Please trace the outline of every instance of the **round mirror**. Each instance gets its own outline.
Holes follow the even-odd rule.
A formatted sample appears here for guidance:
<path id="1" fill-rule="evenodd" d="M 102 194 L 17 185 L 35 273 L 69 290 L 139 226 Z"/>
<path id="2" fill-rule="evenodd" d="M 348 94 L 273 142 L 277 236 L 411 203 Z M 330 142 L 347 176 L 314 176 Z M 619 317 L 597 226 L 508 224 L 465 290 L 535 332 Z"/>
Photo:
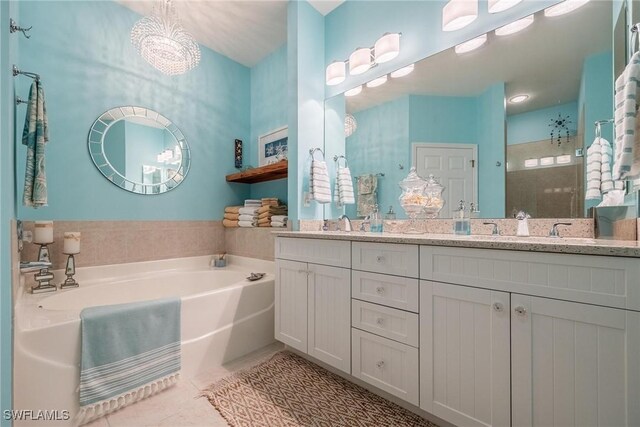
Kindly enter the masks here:
<path id="1" fill-rule="evenodd" d="M 125 190 L 139 194 L 160 194 L 171 190 L 180 184 L 187 175 L 190 165 L 190 150 L 183 134 L 171 121 L 157 112 L 143 107 L 124 106 L 111 109 L 102 114 L 92 125 L 88 138 L 89 153 L 98 170 L 112 183 Z"/>

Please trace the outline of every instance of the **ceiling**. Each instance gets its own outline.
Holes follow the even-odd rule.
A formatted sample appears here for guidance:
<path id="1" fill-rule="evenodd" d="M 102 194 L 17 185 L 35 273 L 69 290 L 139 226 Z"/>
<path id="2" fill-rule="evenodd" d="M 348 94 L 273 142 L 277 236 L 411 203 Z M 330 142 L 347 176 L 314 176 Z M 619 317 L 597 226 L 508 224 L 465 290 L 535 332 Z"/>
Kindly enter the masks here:
<path id="1" fill-rule="evenodd" d="M 287 35 L 287 0 L 173 0 L 182 24 L 195 38 L 201 44 L 248 67 L 252 67 L 285 43 Z M 121 4 L 142 15 L 150 15 L 159 0 L 116 0 Z M 326 15 L 340 5 L 345 0 L 313 0 L 309 3 L 322 14 Z"/>
<path id="2" fill-rule="evenodd" d="M 356 112 L 394 99 L 407 94 L 454 96 L 472 96 L 481 93 L 492 84 L 505 81 L 507 99 L 517 94 L 524 93 L 531 95 L 528 101 L 520 104 L 507 104 L 507 114 L 516 114 L 577 100 L 583 63 L 586 56 L 612 49 L 612 19 L 611 2 L 592 1 L 570 14 L 554 18 L 545 18 L 542 13 L 537 13 L 533 24 L 522 32 L 507 36 L 500 37 L 490 34 L 487 43 L 478 50 L 458 56 L 452 48 L 418 62 L 413 73 L 403 78 L 391 79 L 385 84 L 376 88 L 364 88 L 360 95 L 347 98 L 347 111 Z"/>

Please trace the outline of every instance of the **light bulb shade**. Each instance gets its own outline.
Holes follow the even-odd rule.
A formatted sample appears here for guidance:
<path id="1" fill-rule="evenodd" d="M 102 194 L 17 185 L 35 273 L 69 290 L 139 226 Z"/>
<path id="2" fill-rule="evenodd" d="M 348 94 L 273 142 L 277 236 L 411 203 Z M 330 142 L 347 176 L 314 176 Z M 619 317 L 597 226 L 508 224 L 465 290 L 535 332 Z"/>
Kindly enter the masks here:
<path id="1" fill-rule="evenodd" d="M 442 14 L 442 31 L 453 31 L 458 30 L 468 25 L 476 19 L 478 15 L 478 0 L 451 0 L 443 7 Z"/>
<path id="2" fill-rule="evenodd" d="M 390 75 L 393 78 L 398 78 L 403 77 L 409 74 L 414 71 L 415 65 L 416 64 L 410 64 L 410 65 L 391 72 Z"/>
<path id="3" fill-rule="evenodd" d="M 345 80 L 346 74 L 346 67 L 344 62 L 340 61 L 333 61 L 326 69 L 326 84 L 331 86 L 336 85 L 341 83 Z"/>
<path id="4" fill-rule="evenodd" d="M 487 39 L 487 33 L 480 36 L 462 43 L 455 46 L 455 52 L 458 54 L 462 54 L 470 52 L 480 47 L 486 43 Z"/>
<path id="5" fill-rule="evenodd" d="M 345 96 L 348 97 L 354 96 L 360 94 L 362 91 L 362 85 L 360 85 L 356 87 L 346 91 L 344 93 Z"/>
<path id="6" fill-rule="evenodd" d="M 351 75 L 358 75 L 363 73 L 369 70 L 372 64 L 371 57 L 371 48 L 358 48 L 350 55 L 349 60 L 349 71 Z"/>
<path id="7" fill-rule="evenodd" d="M 135 23 L 131 31 L 131 42 L 141 56 L 155 68 L 167 75 L 176 75 L 183 74 L 197 66 L 201 57 L 199 46 L 193 37 L 180 25 L 174 8 L 170 0 L 162 1 L 160 6 L 154 10 L 153 16 L 144 17 Z"/>
<path id="8" fill-rule="evenodd" d="M 379 38 L 376 42 L 374 46 L 374 51 L 375 59 L 376 63 L 384 63 L 389 61 L 397 57 L 400 51 L 400 33 L 387 33 Z"/>
<path id="9" fill-rule="evenodd" d="M 570 12 L 577 9 L 587 3 L 590 0 L 565 0 L 560 3 L 545 9 L 544 14 L 545 16 L 550 17 L 559 16 Z"/>
<path id="10" fill-rule="evenodd" d="M 377 78 L 370 81 L 366 83 L 367 87 L 372 88 L 378 87 L 387 82 L 387 75 L 383 75 L 383 76 Z"/>
<path id="11" fill-rule="evenodd" d="M 498 13 L 506 10 L 516 5 L 523 0 L 488 0 L 488 9 L 489 13 Z"/>
<path id="12" fill-rule="evenodd" d="M 345 123 L 344 121 L 345 129 L 345 137 L 350 137 L 357 129 L 357 122 L 354 116 L 348 113 L 345 117 Z"/>
<path id="13" fill-rule="evenodd" d="M 518 32 L 526 28 L 531 25 L 534 21 L 534 15 L 530 15 L 526 17 L 519 20 L 517 20 L 495 30 L 495 34 L 499 36 L 504 36 L 513 34 Z"/>

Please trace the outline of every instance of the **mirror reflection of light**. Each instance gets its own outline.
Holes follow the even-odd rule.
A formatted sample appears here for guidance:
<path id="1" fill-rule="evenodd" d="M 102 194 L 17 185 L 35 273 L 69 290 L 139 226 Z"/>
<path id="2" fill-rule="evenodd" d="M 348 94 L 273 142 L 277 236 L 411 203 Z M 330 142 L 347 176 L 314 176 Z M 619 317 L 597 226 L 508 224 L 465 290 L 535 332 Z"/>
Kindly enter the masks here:
<path id="1" fill-rule="evenodd" d="M 451 0 L 442 8 L 442 31 L 453 31 L 458 30 L 468 25 L 478 17 L 478 0 Z"/>
<path id="2" fill-rule="evenodd" d="M 529 159 L 525 160 L 524 165 L 527 168 L 535 167 L 538 166 L 538 162 L 539 162 L 537 158 L 533 159 Z"/>
<path id="3" fill-rule="evenodd" d="M 542 166 L 546 166 L 553 165 L 555 160 L 554 157 L 542 157 L 544 158 L 540 158 L 540 165 Z"/>
<path id="4" fill-rule="evenodd" d="M 495 34 L 498 36 L 504 36 L 514 34 L 518 32 L 523 30 L 529 26 L 534 22 L 534 15 L 530 15 L 526 17 L 510 23 L 506 25 L 495 30 Z"/>
<path id="5" fill-rule="evenodd" d="M 367 87 L 372 88 L 380 86 L 387 82 L 387 75 L 384 75 L 380 77 L 372 80 L 366 83 Z"/>
<path id="6" fill-rule="evenodd" d="M 344 93 L 345 96 L 348 97 L 354 96 L 360 94 L 362 91 L 362 85 L 356 87 L 346 91 Z"/>
<path id="7" fill-rule="evenodd" d="M 524 94 L 520 94 L 512 97 L 509 100 L 509 102 L 514 103 L 521 103 L 525 101 L 529 98 L 529 95 Z"/>
<path id="8" fill-rule="evenodd" d="M 416 64 L 411 64 L 411 65 L 404 67 L 390 73 L 391 78 L 398 78 L 403 77 L 409 74 L 414 71 L 415 65 Z"/>
<path id="9" fill-rule="evenodd" d="M 556 163 L 559 164 L 566 164 L 571 163 L 572 159 L 572 156 L 569 154 L 565 155 L 557 156 L 556 159 Z"/>
<path id="10" fill-rule="evenodd" d="M 454 47 L 456 54 L 462 54 L 470 52 L 480 47 L 486 43 L 487 39 L 487 34 L 483 34 L 483 35 L 459 44 Z"/>
<path id="11" fill-rule="evenodd" d="M 550 7 L 544 10 L 544 15 L 547 17 L 551 17 L 560 16 L 573 11 L 588 3 L 589 0 L 565 0 L 560 3 Z"/>

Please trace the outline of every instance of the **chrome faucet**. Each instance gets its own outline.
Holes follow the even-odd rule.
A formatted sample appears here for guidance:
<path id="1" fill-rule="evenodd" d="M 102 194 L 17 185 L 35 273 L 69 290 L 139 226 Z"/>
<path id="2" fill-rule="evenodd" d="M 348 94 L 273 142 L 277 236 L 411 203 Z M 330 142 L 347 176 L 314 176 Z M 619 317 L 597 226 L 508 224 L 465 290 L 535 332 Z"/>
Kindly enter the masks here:
<path id="1" fill-rule="evenodd" d="M 494 236 L 496 236 L 500 235 L 498 225 L 496 222 L 483 222 L 484 225 L 493 225 L 492 233 L 490 233 Z"/>
<path id="2" fill-rule="evenodd" d="M 569 223 L 563 222 L 557 222 L 559 223 L 554 223 L 549 233 L 549 237 L 557 238 L 561 237 L 560 235 L 557 227 L 561 225 L 566 226 L 570 226 L 573 224 Z"/>
<path id="3" fill-rule="evenodd" d="M 352 231 L 352 227 L 351 222 L 347 215 L 345 213 L 338 218 L 338 221 L 343 220 L 344 220 L 344 228 L 342 231 L 346 232 L 350 232 Z"/>
<path id="4" fill-rule="evenodd" d="M 368 224 L 370 225 L 370 215 L 367 215 L 363 220 L 361 223 L 359 230 L 361 232 L 366 232 L 365 225 Z"/>

